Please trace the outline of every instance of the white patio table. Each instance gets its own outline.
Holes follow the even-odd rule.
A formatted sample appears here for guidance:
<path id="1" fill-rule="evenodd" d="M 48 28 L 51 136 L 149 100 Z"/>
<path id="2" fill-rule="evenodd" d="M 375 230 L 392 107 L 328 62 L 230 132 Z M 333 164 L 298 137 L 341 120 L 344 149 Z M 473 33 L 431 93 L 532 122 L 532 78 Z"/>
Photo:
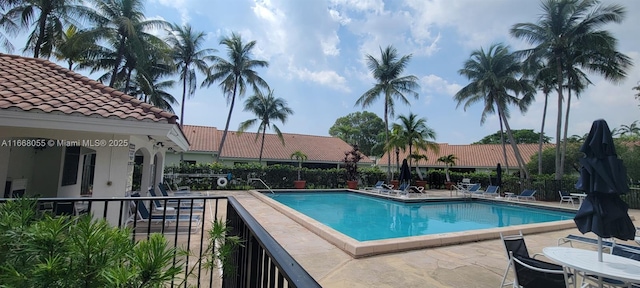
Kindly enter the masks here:
<path id="1" fill-rule="evenodd" d="M 619 280 L 628 283 L 640 283 L 640 261 L 638 261 L 623 257 L 606 253 L 603 254 L 603 261 L 599 263 L 597 251 L 565 247 L 544 247 L 543 254 L 550 259 L 562 265 L 588 274 L 597 276 L 600 280 L 600 287 L 604 286 L 600 277 L 605 277 Z"/>
<path id="2" fill-rule="evenodd" d="M 571 196 L 576 197 L 577 197 L 579 202 L 579 205 L 580 207 L 582 203 L 585 198 L 586 198 L 587 194 L 583 193 L 570 193 Z"/>

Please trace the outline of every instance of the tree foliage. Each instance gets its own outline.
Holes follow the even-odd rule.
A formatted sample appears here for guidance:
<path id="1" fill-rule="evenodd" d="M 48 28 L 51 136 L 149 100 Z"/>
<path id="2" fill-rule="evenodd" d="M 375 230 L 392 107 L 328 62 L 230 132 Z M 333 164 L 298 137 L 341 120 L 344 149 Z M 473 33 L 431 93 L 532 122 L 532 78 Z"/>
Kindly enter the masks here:
<path id="1" fill-rule="evenodd" d="M 350 144 L 357 144 L 365 155 L 372 156 L 381 156 L 383 153 L 383 145 L 378 145 L 380 142 L 378 135 L 385 132 L 383 120 L 375 114 L 367 111 L 350 113 L 346 116 L 338 118 L 329 130 L 329 135 L 339 138 Z"/>
<path id="2" fill-rule="evenodd" d="M 512 131 L 515 141 L 519 144 L 533 144 L 538 143 L 540 138 L 540 133 L 533 132 L 533 129 L 517 129 Z M 479 141 L 472 144 L 501 144 L 501 134 L 498 130 L 496 133 L 486 136 Z M 543 143 L 550 143 L 551 138 L 543 135 Z M 505 143 L 510 143 L 510 139 L 505 139 Z"/>

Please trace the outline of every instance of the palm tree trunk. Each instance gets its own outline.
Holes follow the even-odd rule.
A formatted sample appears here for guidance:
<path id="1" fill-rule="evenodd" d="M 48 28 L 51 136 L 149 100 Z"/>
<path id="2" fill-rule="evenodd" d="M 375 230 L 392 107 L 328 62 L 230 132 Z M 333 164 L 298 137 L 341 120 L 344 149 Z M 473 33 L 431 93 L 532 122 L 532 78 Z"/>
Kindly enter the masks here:
<path id="1" fill-rule="evenodd" d="M 561 162 L 560 167 L 561 171 L 564 171 L 566 155 L 567 143 L 567 137 L 568 129 L 569 117 L 571 98 L 571 90 L 572 90 L 569 85 L 569 87 L 567 97 L 567 106 L 565 114 L 564 132 L 563 139 L 561 155 Z M 570 82 L 571 78 L 569 77 L 568 81 Z"/>
<path id="2" fill-rule="evenodd" d="M 550 93 L 545 93 L 545 100 L 544 104 L 542 121 L 539 140 L 538 153 L 538 175 L 542 175 L 542 149 L 544 137 L 543 138 L 546 118 L 546 114 L 548 103 L 548 94 Z"/>
<path id="3" fill-rule="evenodd" d="M 124 57 L 124 49 L 126 38 L 125 36 L 121 36 L 121 37 L 118 49 L 116 58 L 114 62 L 114 67 L 110 81 L 109 86 L 113 88 L 113 87 L 115 83 L 119 67 L 123 57 Z"/>
<path id="4" fill-rule="evenodd" d="M 561 138 L 562 120 L 563 102 L 563 79 L 561 55 L 556 55 L 557 77 L 558 81 L 557 85 L 558 99 L 558 113 L 557 117 L 556 138 L 556 146 L 555 157 L 556 155 L 555 164 L 555 180 L 561 180 L 563 175 L 561 168 L 561 148 L 560 144 Z"/>
<path id="5" fill-rule="evenodd" d="M 505 173 L 508 174 L 509 174 L 509 164 L 507 155 L 506 150 L 506 144 L 504 138 L 504 131 L 501 112 L 502 111 L 498 111 L 499 117 L 500 130 L 501 142 L 503 151 L 503 155 L 505 162 Z"/>
<path id="6" fill-rule="evenodd" d="M 236 75 L 234 85 L 231 103 L 230 108 L 227 119 L 224 132 L 218 149 L 218 153 L 216 157 L 216 162 L 219 162 L 222 152 L 228 131 L 231 117 L 234 106 L 237 88 L 238 80 L 238 75 Z"/>
<path id="7" fill-rule="evenodd" d="M 389 137 L 388 108 L 388 102 L 389 96 L 386 92 L 385 97 L 384 115 L 385 127 L 385 143 L 388 148 L 389 146 Z M 391 158 L 390 153 L 388 153 L 387 162 L 387 183 L 390 183 L 391 179 Z"/>
<path id="8" fill-rule="evenodd" d="M 408 156 L 409 160 L 408 161 L 409 171 L 411 170 L 412 164 L 412 156 L 411 158 L 412 152 L 412 144 L 410 140 L 409 145 L 409 152 Z"/>
<path id="9" fill-rule="evenodd" d="M 529 179 L 529 174 L 527 170 L 526 171 L 525 163 L 520 153 L 519 149 L 506 118 L 502 112 L 500 106 L 498 106 L 499 114 L 503 119 L 505 127 L 515 155 L 520 171 L 520 178 L 524 178 Z M 523 183 L 522 180 L 521 183 Z"/>
<path id="10" fill-rule="evenodd" d="M 183 80 L 182 99 L 181 104 L 180 121 L 180 125 L 181 129 L 183 127 L 184 113 L 184 109 L 186 98 L 186 84 L 187 86 L 186 72 L 188 67 L 186 65 L 182 76 Z"/>
<path id="11" fill-rule="evenodd" d="M 38 23 L 39 35 L 37 38 L 34 49 L 34 58 L 38 58 L 40 53 L 40 49 L 43 42 L 43 38 L 45 34 L 46 25 L 46 21 L 47 17 L 43 15 L 48 15 L 52 12 L 50 11 L 41 11 L 41 14 Z"/>
<path id="12" fill-rule="evenodd" d="M 264 144 L 265 140 L 266 129 L 266 125 L 263 126 L 262 136 L 262 140 L 260 152 L 259 157 L 259 163 L 261 166 L 261 161 L 263 153 Z"/>

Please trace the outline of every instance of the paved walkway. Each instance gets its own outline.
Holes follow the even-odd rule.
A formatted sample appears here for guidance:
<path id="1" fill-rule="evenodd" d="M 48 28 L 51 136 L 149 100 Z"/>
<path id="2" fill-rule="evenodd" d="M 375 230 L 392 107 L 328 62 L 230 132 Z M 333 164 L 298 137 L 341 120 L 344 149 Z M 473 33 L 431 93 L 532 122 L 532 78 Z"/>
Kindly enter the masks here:
<path id="1" fill-rule="evenodd" d="M 248 193 L 227 191 L 224 194 L 236 197 L 258 221 L 323 287 L 346 287 L 350 288 L 371 287 L 481 287 L 493 288 L 499 287 L 507 263 L 504 249 L 500 239 L 483 241 L 390 254 L 355 259 L 336 247 Z M 567 229 L 558 231 L 525 235 L 527 245 L 531 254 L 541 252 L 543 247 L 556 246 L 558 238 L 571 234 L 581 234 L 577 229 Z M 428 191 L 430 197 L 449 197 L 449 191 L 436 191 Z M 634 223 L 640 227 L 640 210 L 630 210 L 630 215 L 635 218 Z M 544 203 L 551 206 L 558 206 L 558 203 Z M 585 236 L 595 237 L 595 234 L 590 233 Z M 627 244 L 636 245 L 632 240 Z M 565 207 L 571 206 L 565 203 Z"/>

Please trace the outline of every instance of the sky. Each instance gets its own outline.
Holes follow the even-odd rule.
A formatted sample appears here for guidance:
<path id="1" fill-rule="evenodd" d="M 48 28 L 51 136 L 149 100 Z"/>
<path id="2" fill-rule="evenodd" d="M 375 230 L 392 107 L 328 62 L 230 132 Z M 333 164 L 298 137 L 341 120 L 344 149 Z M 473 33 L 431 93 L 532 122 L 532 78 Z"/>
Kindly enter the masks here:
<path id="1" fill-rule="evenodd" d="M 370 111 L 383 118 L 383 97 L 367 108 L 355 105 L 356 100 L 376 83 L 366 65 L 365 54 L 380 58 L 380 49 L 392 44 L 400 55 L 413 55 L 404 75 L 414 75 L 419 78 L 419 99 L 410 98 L 411 106 L 395 103 L 396 116 L 413 113 L 427 120 L 427 125 L 436 131 L 436 143 L 471 144 L 499 130 L 497 115 L 491 115 L 480 125 L 481 103 L 470 107 L 466 111 L 453 100 L 455 93 L 468 84 L 468 80 L 457 73 L 472 51 L 501 42 L 516 50 L 530 47 L 527 43 L 509 36 L 509 30 L 514 23 L 535 22 L 541 13 L 539 0 L 396 0 L 392 1 L 374 0 L 147 0 L 144 15 L 179 24 L 189 23 L 194 29 L 207 33 L 207 41 L 202 48 L 216 48 L 224 58 L 226 52 L 218 41 L 236 31 L 247 41 L 256 40 L 253 58 L 269 61 L 269 67 L 256 69 L 260 76 L 267 81 L 276 96 L 285 99 L 294 113 L 285 124 L 275 123 L 282 132 L 327 136 L 336 119 L 357 111 Z M 588 133 L 593 120 L 604 118 L 612 129 L 640 119 L 640 108 L 632 90 L 640 81 L 640 39 L 637 28 L 640 24 L 640 0 L 604 0 L 603 4 L 623 4 L 628 11 L 623 23 L 605 26 L 619 41 L 618 50 L 633 59 L 635 66 L 629 69 L 626 80 L 613 84 L 594 74 L 589 76 L 593 84 L 577 99 L 572 99 L 568 135 L 583 135 Z M 224 129 L 229 106 L 219 87 L 215 84 L 198 90 L 185 104 L 184 124 L 208 126 Z M 540 93 L 525 114 L 512 107 L 509 123 L 512 129 L 531 129 L 540 132 L 544 98 Z M 240 122 L 256 117 L 242 108 L 250 93 L 236 101 L 229 130 L 237 130 Z M 552 94 L 547 114 L 546 135 L 555 137 L 557 98 Z M 181 87 L 170 90 L 177 99 L 181 98 Z M 198 75 L 198 83 L 204 79 L 204 75 Z M 178 114 L 181 108 L 175 105 L 174 109 Z M 398 121 L 390 118 L 390 123 Z"/>

